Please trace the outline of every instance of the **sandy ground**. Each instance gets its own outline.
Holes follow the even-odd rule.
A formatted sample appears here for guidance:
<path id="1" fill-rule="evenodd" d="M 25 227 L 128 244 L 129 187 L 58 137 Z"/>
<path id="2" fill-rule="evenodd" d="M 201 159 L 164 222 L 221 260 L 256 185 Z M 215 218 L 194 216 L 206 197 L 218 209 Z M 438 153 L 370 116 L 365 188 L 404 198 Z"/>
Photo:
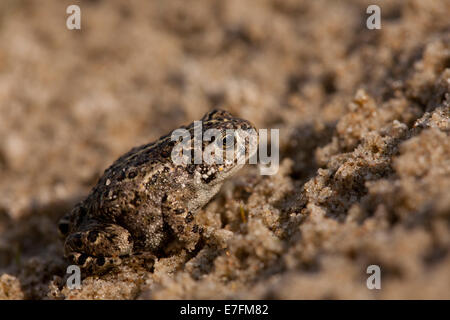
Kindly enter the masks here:
<path id="1" fill-rule="evenodd" d="M 0 299 L 197 299 L 201 298 L 340 299 L 435 298 L 450 299 L 450 21 L 450 4 L 447 0 L 381 1 L 264 0 L 188 1 L 50 1 L 1 0 L 0 5 Z M 206 230 L 203 242 L 194 252 L 185 251 L 157 261 L 153 272 L 124 268 L 100 277 L 84 277 L 80 291 L 65 287 L 67 261 L 62 258 L 62 244 L 56 232 L 56 220 L 87 193 L 107 166 L 129 148 L 153 140 L 219 106 L 253 122 L 259 128 L 279 128 L 281 165 L 277 175 L 261 176 L 256 166 L 249 166 L 225 185 L 222 190 L 195 218 Z M 82 31 L 65 29 L 66 6 L 77 2 L 82 9 Z M 382 9 L 382 30 L 365 29 L 366 7 L 376 2 Z M 366 268 L 373 263 L 382 269 L 382 290 L 368 290 Z"/>

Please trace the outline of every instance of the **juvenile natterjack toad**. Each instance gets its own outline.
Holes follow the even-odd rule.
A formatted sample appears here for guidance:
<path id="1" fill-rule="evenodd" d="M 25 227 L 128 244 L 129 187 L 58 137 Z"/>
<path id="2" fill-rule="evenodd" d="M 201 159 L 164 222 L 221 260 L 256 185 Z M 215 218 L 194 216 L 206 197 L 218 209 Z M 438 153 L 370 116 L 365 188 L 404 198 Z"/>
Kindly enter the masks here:
<path id="1" fill-rule="evenodd" d="M 233 161 L 225 161 L 221 164 L 214 163 L 208 164 L 204 161 L 195 165 L 193 156 L 191 162 L 176 165 L 171 157 L 173 148 L 178 143 L 170 138 L 172 132 L 152 143 L 133 148 L 114 162 L 104 173 L 86 199 L 77 204 L 69 213 L 62 217 L 59 223 L 59 231 L 65 238 L 64 249 L 66 257 L 73 263 L 90 272 L 102 271 L 119 264 L 125 258 L 148 254 L 157 256 L 163 254 L 168 245 L 176 241 L 189 250 L 193 250 L 202 230 L 194 221 L 195 213 L 217 193 L 225 180 L 237 172 L 243 165 L 242 156 L 246 160 L 255 152 L 256 146 L 253 140 L 249 139 L 251 146 L 239 151 Z M 254 126 L 248 121 L 234 117 L 229 113 L 218 109 L 207 113 L 202 119 L 202 133 L 209 129 L 217 129 L 220 134 L 221 144 L 217 143 L 217 139 L 200 143 L 202 150 L 214 143 L 220 146 L 222 152 L 226 152 L 230 129 L 253 130 Z M 194 141 L 194 122 L 186 128 Z"/>

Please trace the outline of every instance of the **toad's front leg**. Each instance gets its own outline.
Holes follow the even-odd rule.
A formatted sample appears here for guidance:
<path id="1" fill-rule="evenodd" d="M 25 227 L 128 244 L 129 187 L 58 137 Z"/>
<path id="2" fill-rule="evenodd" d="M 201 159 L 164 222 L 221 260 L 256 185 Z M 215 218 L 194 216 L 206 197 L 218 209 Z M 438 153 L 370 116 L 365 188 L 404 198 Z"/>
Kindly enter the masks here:
<path id="1" fill-rule="evenodd" d="M 185 205 L 186 202 L 181 201 L 177 201 L 169 195 L 166 201 L 162 206 L 162 211 L 164 220 L 170 227 L 172 231 L 176 238 L 184 244 L 186 249 L 190 251 L 194 250 L 196 245 L 200 239 L 199 230 L 199 226 L 195 224 L 194 217 L 194 213 L 190 211 Z"/>

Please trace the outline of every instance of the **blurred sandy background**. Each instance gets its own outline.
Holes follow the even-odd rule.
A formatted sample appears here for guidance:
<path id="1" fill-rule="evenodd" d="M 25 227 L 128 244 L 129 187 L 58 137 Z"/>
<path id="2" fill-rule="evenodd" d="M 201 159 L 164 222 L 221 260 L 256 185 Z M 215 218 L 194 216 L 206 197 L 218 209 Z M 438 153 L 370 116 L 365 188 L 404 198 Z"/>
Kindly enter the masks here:
<path id="1" fill-rule="evenodd" d="M 450 2 L 446 0 L 414 1 L 231 0 L 221 1 L 61 1 L 1 0 L 0 5 L 0 299 L 90 299 L 267 298 L 271 299 L 362 298 L 450 298 L 450 144 L 449 133 L 450 95 Z M 62 257 L 62 245 L 55 230 L 58 218 L 89 191 L 105 168 L 117 157 L 134 146 L 150 141 L 218 106 L 253 122 L 259 128 L 280 128 L 281 168 L 275 176 L 261 176 L 253 165 L 244 170 L 224 187 L 220 194 L 196 216 L 197 221 L 208 228 L 205 241 L 197 250 L 157 261 L 154 272 L 124 269 L 101 277 L 84 278 L 81 290 L 69 290 L 64 286 L 67 263 Z M 367 5 L 379 4 L 382 11 L 382 30 L 368 30 L 365 26 Z M 366 269 L 371 263 L 382 266 L 382 290 L 368 290 Z M 66 6 L 77 3 L 81 8 L 81 31 L 66 29 Z"/>

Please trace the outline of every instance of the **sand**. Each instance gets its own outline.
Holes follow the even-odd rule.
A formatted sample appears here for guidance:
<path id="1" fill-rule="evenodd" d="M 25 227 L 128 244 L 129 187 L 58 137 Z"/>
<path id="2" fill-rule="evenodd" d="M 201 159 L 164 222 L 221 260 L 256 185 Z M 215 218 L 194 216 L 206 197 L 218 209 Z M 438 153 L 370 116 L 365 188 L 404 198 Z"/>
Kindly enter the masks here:
<path id="1" fill-rule="evenodd" d="M 428 298 L 450 299 L 450 21 L 450 6 L 447 0 L 425 1 L 304 1 L 300 0 L 154 1 L 72 1 L 80 5 L 82 13 L 81 30 L 66 30 L 66 1 L 5 0 L 0 2 L 0 299 L 355 299 Z M 248 166 L 224 185 L 220 193 L 196 215 L 196 221 L 205 228 L 204 238 L 194 251 L 185 250 L 157 261 L 153 272 L 125 267 L 102 276 L 83 277 L 81 289 L 70 290 L 65 284 L 68 262 L 63 259 L 62 244 L 55 229 L 58 218 L 85 196 L 108 165 L 131 147 L 151 141 L 219 106 L 252 122 L 259 128 L 280 129 L 280 167 L 276 175 L 260 176 L 257 166 Z M 369 31 L 365 26 L 367 5 L 376 3 L 382 9 L 382 29 Z M 380 265 L 382 289 L 370 291 L 366 285 L 368 265 Z"/>

